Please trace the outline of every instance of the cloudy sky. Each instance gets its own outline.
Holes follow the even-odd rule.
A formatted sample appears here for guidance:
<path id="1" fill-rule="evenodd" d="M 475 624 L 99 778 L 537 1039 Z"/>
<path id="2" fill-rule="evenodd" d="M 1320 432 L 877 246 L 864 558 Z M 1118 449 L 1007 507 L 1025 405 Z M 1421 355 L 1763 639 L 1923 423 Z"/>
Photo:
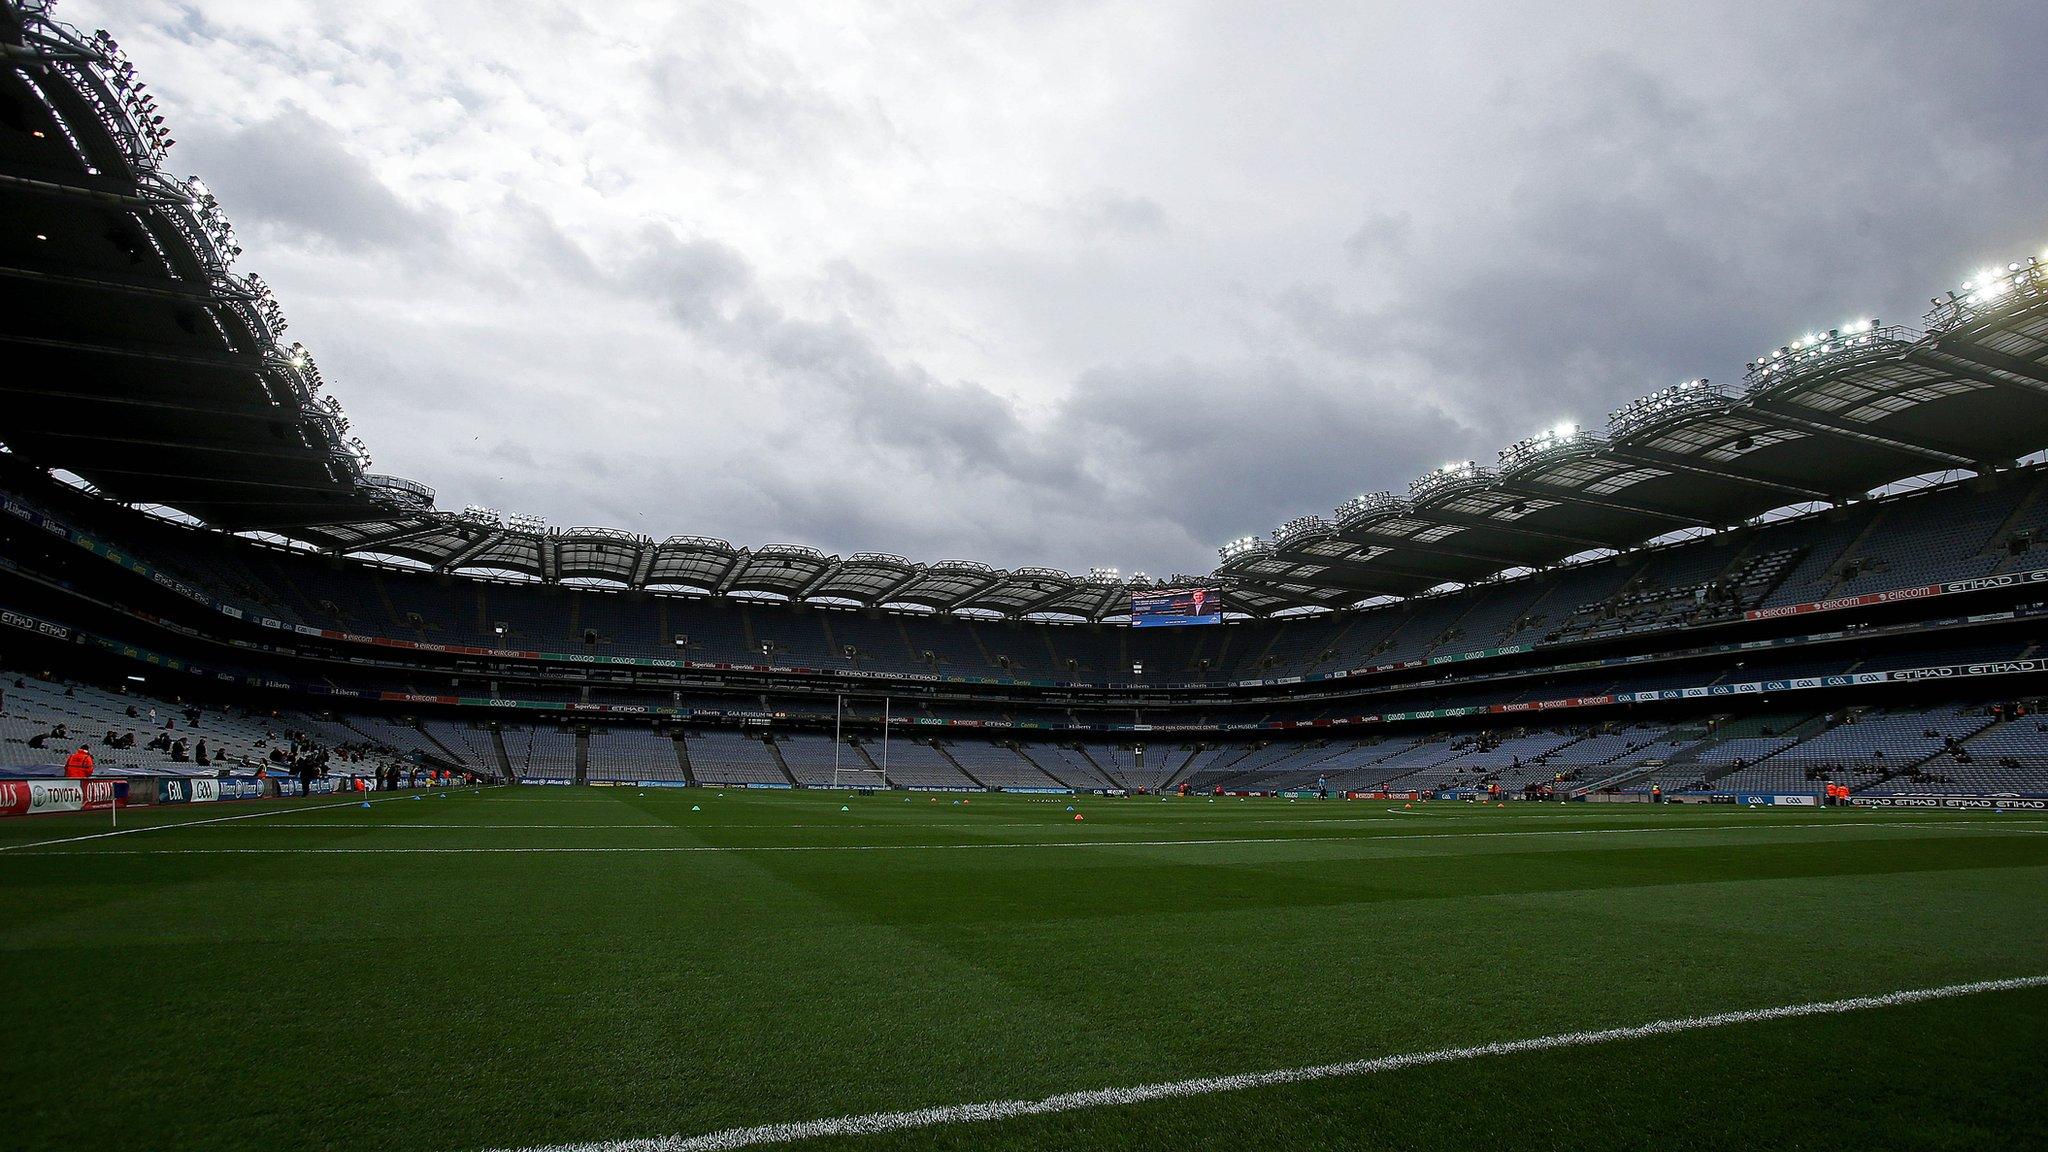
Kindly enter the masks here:
<path id="1" fill-rule="evenodd" d="M 113 30 L 167 108 L 177 168 L 209 182 L 243 235 L 242 269 L 266 277 L 383 470 L 434 485 L 445 508 L 476 502 L 554 522 L 1000 563 L 1207 572 L 1219 542 L 1470 457 L 1566 419 L 1597 427 L 1617 403 L 1691 376 L 1739 379 L 1744 361 L 1808 329 L 1863 316 L 1916 323 L 1929 295 L 2048 242 L 2048 8 L 2040 4 L 1600 3 L 1083 3 L 1073 0 L 857 5 L 345 0 L 64 0 L 61 18 Z"/>

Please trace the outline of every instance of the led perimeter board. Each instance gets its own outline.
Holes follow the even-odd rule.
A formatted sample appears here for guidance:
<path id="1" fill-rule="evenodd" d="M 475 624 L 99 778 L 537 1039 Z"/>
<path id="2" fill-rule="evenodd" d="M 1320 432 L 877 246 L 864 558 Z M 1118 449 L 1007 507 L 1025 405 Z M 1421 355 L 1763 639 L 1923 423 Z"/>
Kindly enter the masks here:
<path id="1" fill-rule="evenodd" d="M 1219 624 L 1223 621 L 1222 596 L 1218 589 L 1198 587 L 1165 590 L 1132 596 L 1132 627 L 1147 627 Z"/>

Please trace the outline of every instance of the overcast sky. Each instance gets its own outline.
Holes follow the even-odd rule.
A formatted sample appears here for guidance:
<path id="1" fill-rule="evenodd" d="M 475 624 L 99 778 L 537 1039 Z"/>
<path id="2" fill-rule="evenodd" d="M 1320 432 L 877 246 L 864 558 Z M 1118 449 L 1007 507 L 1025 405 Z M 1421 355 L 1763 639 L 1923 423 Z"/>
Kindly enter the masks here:
<path id="1" fill-rule="evenodd" d="M 242 234 L 241 269 L 266 277 L 383 470 L 431 484 L 449 509 L 474 502 L 572 524 L 1019 565 L 1206 573 L 1221 542 L 1469 458 L 1564 420 L 1599 427 L 1617 403 L 1691 376 L 1737 381 L 1746 360 L 1805 331 L 1862 316 L 1917 323 L 1930 295 L 2048 243 L 2048 4 L 1994 4 L 1194 3 L 646 4 L 337 0 L 64 0 L 61 19 L 114 31 L 166 108 L 176 169 L 208 181 Z"/>

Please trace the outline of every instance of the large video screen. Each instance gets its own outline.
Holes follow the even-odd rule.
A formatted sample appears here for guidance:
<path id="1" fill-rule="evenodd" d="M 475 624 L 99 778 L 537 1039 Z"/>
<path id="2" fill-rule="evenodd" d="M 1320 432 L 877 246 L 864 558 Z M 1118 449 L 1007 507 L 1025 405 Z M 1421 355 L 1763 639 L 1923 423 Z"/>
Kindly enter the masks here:
<path id="1" fill-rule="evenodd" d="M 1132 626 L 1146 627 L 1218 624 L 1224 619 L 1221 592 L 1213 588 L 1181 588 L 1134 595 L 1132 602 Z"/>

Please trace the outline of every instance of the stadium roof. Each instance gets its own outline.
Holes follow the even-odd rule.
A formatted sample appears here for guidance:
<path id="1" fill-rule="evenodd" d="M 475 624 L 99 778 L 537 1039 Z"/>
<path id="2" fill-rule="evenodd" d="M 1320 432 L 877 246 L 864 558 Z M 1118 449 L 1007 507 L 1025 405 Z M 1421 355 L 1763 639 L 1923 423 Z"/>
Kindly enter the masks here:
<path id="1" fill-rule="evenodd" d="M 1373 493 L 1224 546 L 1214 574 L 1155 581 L 1102 569 L 1080 576 L 1041 567 L 1003 570 L 963 559 L 924 564 L 877 552 L 836 557 L 793 543 L 744 547 L 695 535 L 654 538 L 607 528 L 557 528 L 479 508 L 439 511 L 427 486 L 378 474 L 305 348 L 286 341 L 283 314 L 259 278 L 230 270 L 239 250 L 225 215 L 201 183 L 171 175 L 164 119 L 111 38 L 54 23 L 47 0 L 0 0 L 0 37 L 10 48 L 0 87 L 0 199 L 8 225 L 0 239 L 0 340 L 9 350 L 0 441 L 29 462 L 75 473 L 115 500 L 172 506 L 220 529 L 272 531 L 339 554 L 398 558 L 437 569 L 859 605 L 1102 619 L 1126 614 L 1132 589 L 1211 580 L 1229 589 L 1232 608 L 1254 614 L 1417 593 L 1693 528 L 1721 528 L 1788 504 L 1850 500 L 1895 480 L 1942 470 L 1997 468 L 2048 446 L 2048 257 L 2000 267 L 1935 301 L 1922 330 L 1863 321 L 1801 337 L 1753 362 L 1740 389 L 1692 380 L 1615 410 L 1603 429 L 1556 428 L 1506 448 L 1494 462 L 1457 461 L 1413 481 L 1406 493 Z"/>

